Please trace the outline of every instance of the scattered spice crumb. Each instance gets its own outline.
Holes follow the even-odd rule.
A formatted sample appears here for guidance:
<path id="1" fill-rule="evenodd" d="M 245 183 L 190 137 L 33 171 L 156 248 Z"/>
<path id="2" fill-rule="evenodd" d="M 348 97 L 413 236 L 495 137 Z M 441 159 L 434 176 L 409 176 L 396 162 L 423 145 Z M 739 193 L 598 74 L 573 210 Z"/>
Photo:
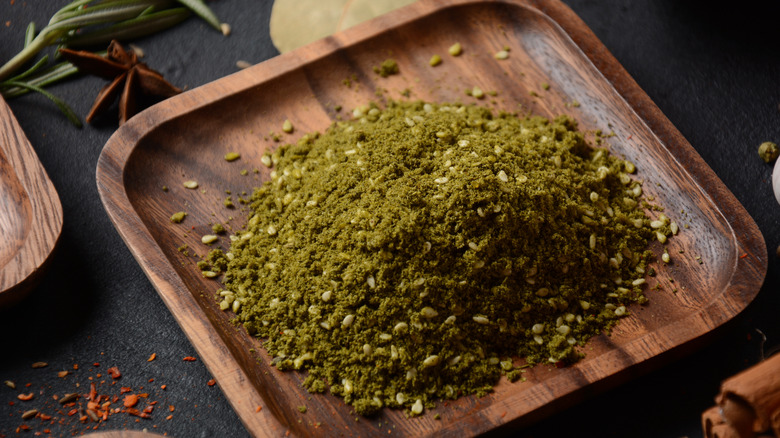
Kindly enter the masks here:
<path id="1" fill-rule="evenodd" d="M 505 50 L 501 50 L 501 51 L 495 53 L 494 55 L 495 59 L 502 60 L 504 60 L 508 58 L 509 56 L 509 52 Z"/>
<path id="2" fill-rule="evenodd" d="M 187 361 L 189 362 L 198 360 L 194 357 L 190 356 L 187 356 L 183 358 L 183 361 Z"/>
<path id="3" fill-rule="evenodd" d="M 247 61 L 243 60 L 238 60 L 236 63 L 236 67 L 240 69 L 244 69 L 248 68 L 252 66 L 252 64 Z"/>
<path id="4" fill-rule="evenodd" d="M 760 144 L 758 151 L 760 158 L 766 163 L 771 163 L 775 161 L 780 155 L 780 150 L 776 143 L 767 141 Z"/>
<path id="5" fill-rule="evenodd" d="M 545 82 L 541 84 L 541 88 L 545 90 L 549 90 L 550 88 L 550 84 Z"/>
<path id="6" fill-rule="evenodd" d="M 182 183 L 185 188 L 192 189 L 197 189 L 199 185 L 198 185 L 197 181 L 191 180 L 189 180 Z"/>
<path id="7" fill-rule="evenodd" d="M 429 62 L 429 64 L 432 68 L 433 67 L 440 65 L 442 62 L 442 58 L 437 54 L 436 54 L 432 56 Z"/>
<path id="8" fill-rule="evenodd" d="M 300 406 L 298 406 L 298 408 L 299 412 L 304 413 L 308 412 L 307 411 L 307 407 L 304 405 Z"/>
<path id="9" fill-rule="evenodd" d="M 286 119 L 283 123 L 282 130 L 283 132 L 288 133 L 288 134 L 293 132 L 294 128 L 293 124 L 291 123 L 289 119 Z"/>
<path id="10" fill-rule="evenodd" d="M 216 383 L 215 379 L 210 379 L 207 383 L 208 386 L 214 386 Z"/>
<path id="11" fill-rule="evenodd" d="M 262 406 L 260 406 L 258 405 L 255 410 L 256 412 L 260 412 L 262 410 Z"/>
<path id="12" fill-rule="evenodd" d="M 21 394 L 17 395 L 17 398 L 22 401 L 28 401 L 33 399 L 34 395 L 32 392 L 28 394 Z"/>
<path id="13" fill-rule="evenodd" d="M 48 363 L 44 362 L 36 362 L 32 364 L 32 368 L 42 368 L 48 366 Z"/>
<path id="14" fill-rule="evenodd" d="M 399 67 L 397 63 L 394 59 L 389 58 L 382 62 L 380 66 L 374 68 L 374 72 L 380 76 L 384 78 L 393 75 L 398 74 L 400 71 Z"/>
<path id="15" fill-rule="evenodd" d="M 108 374 L 114 379 L 119 379 L 121 376 L 121 374 L 118 368 L 119 367 L 113 366 L 115 367 L 110 367 L 107 371 Z"/>
<path id="16" fill-rule="evenodd" d="M 59 371 L 58 373 L 58 377 L 63 378 L 69 374 L 69 371 L 65 370 L 66 371 Z"/>
<path id="17" fill-rule="evenodd" d="M 13 381 L 7 380 L 4 382 L 6 386 L 12 389 L 15 389 L 16 387 L 15 383 Z"/>
<path id="18" fill-rule="evenodd" d="M 449 47 L 448 52 L 451 56 L 460 56 L 462 53 L 462 47 L 460 43 L 456 42 L 456 43 Z"/>
<path id="19" fill-rule="evenodd" d="M 126 408 L 129 408 L 134 406 L 138 403 L 139 399 L 138 395 L 134 394 L 129 394 L 124 397 L 123 404 Z"/>
<path id="20" fill-rule="evenodd" d="M 241 155 L 235 152 L 228 152 L 224 157 L 225 160 L 229 162 L 231 162 L 239 159 Z"/>
<path id="21" fill-rule="evenodd" d="M 147 362 L 150 362 L 156 359 L 156 353 L 152 353 L 148 359 L 147 358 Z"/>
<path id="22" fill-rule="evenodd" d="M 184 220 L 188 213 L 181 211 L 172 215 L 170 218 L 171 223 L 180 223 Z"/>

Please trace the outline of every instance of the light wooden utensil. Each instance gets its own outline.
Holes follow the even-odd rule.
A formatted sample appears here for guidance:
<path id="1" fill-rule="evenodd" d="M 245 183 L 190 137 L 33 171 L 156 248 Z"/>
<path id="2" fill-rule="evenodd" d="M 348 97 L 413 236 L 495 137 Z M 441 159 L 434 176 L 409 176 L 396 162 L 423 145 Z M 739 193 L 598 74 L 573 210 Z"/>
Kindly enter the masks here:
<path id="1" fill-rule="evenodd" d="M 22 299 L 33 287 L 40 277 L 58 241 L 63 226 L 63 211 L 57 192 L 23 131 L 5 101 L 0 96 L 0 308 L 8 307 Z"/>

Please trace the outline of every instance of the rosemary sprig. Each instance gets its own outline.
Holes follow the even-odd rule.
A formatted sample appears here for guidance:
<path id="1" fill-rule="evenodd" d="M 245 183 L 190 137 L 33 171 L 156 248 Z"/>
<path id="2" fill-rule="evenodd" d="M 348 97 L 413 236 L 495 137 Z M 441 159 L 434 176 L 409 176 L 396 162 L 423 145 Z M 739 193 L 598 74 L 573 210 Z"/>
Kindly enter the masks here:
<path id="1" fill-rule="evenodd" d="M 113 39 L 127 40 L 152 34 L 173 26 L 184 20 L 193 12 L 217 30 L 222 30 L 219 20 L 202 0 L 74 0 L 53 14 L 47 25 L 37 33 L 35 23 L 30 23 L 25 32 L 23 49 L 0 67 L 0 94 L 7 98 L 17 97 L 30 91 L 43 92 L 42 87 L 71 76 L 78 71 L 71 63 L 60 63 L 42 71 L 48 60 L 47 54 L 24 71 L 20 73 L 41 51 L 50 46 L 80 47 L 104 44 Z M 73 111 L 59 98 L 47 92 L 45 96 L 51 100 L 72 120 Z"/>

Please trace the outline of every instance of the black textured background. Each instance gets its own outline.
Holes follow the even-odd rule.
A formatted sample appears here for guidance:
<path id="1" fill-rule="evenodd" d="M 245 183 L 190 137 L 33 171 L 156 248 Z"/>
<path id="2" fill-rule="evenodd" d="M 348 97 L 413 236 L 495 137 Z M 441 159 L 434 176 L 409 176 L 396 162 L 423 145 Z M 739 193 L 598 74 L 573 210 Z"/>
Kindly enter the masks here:
<path id="1" fill-rule="evenodd" d="M 774 253 L 780 242 L 780 208 L 771 193 L 771 167 L 757 158 L 757 144 L 769 140 L 780 143 L 780 7 L 776 1 L 632 0 L 564 0 L 582 18 L 738 198 L 760 227 L 768 246 L 769 274 L 757 299 L 707 346 L 666 366 L 555 415 L 522 431 L 506 431 L 506 435 L 541 437 L 701 437 L 700 413 L 712 404 L 721 380 L 757 362 L 761 356 L 761 331 L 767 336 L 766 350 L 780 343 L 780 260 Z M 110 223 L 96 192 L 95 169 L 101 149 L 116 127 L 112 117 L 80 131 L 69 125 L 53 106 L 38 95 L 11 100 L 10 105 L 59 193 L 65 216 L 61 242 L 42 284 L 20 305 L 0 313 L 0 379 L 16 382 L 16 392 L 0 385 L 0 436 L 16 436 L 22 410 L 52 404 L 51 395 L 84 390 L 89 377 L 117 365 L 123 373 L 121 386 L 142 387 L 159 403 L 151 421 L 135 422 L 120 414 L 110 418 L 103 428 L 143 428 L 177 437 L 239 437 L 248 435 L 218 387 L 205 384 L 211 377 L 201 362 L 182 362 L 182 357 L 196 354 Z M 209 3 L 222 20 L 232 24 L 232 35 L 226 38 L 195 18 L 169 31 L 137 42 L 147 53 L 145 61 L 175 84 L 193 88 L 236 71 L 235 61 L 261 62 L 278 54 L 267 36 L 271 0 L 220 0 Z M 0 60 L 4 61 L 20 50 L 26 24 L 31 21 L 42 24 L 66 1 L 42 0 L 0 0 Z M 80 115 L 86 114 L 103 79 L 81 78 L 50 88 L 71 104 Z M 67 426 L 48 426 L 55 437 L 87 430 L 71 419 Z M 36 402 L 21 403 L 14 397 L 20 392 L 36 392 Z M 54 371 L 71 369 L 75 363 L 81 368 L 62 380 Z M 34 361 L 49 362 L 47 369 L 31 369 Z M 176 407 L 172 420 L 166 421 L 168 404 Z M 27 423 L 42 431 L 39 419 Z M 103 385 L 103 394 L 119 392 Z M 152 352 L 158 355 L 154 362 L 145 361 Z"/>

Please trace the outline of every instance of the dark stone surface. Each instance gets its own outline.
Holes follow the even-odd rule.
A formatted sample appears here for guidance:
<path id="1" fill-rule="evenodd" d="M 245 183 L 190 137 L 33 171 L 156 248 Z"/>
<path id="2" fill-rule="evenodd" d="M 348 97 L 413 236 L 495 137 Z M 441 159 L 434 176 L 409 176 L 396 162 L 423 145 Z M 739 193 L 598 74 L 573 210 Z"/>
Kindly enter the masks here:
<path id="1" fill-rule="evenodd" d="M 780 210 L 771 193 L 771 167 L 757 158 L 757 145 L 766 140 L 780 142 L 780 37 L 775 20 L 780 9 L 774 1 L 713 2 L 700 0 L 647 0 L 625 1 L 566 0 L 578 13 L 736 196 L 759 225 L 769 248 L 769 274 L 757 299 L 706 347 L 570 408 L 522 431 L 504 434 L 540 437 L 595 436 L 667 437 L 700 436 L 700 413 L 712 404 L 721 380 L 757 362 L 761 356 L 761 331 L 767 336 L 766 350 L 780 343 L 778 260 L 774 253 L 780 242 Z M 35 407 L 54 415 L 52 395 L 88 390 L 89 377 L 102 372 L 100 393 L 117 394 L 104 370 L 117 365 L 124 374 L 118 385 L 150 392 L 149 400 L 159 400 L 152 420 L 135 421 L 123 415 L 113 416 L 103 428 L 143 428 L 177 437 L 246 436 L 245 430 L 218 387 L 205 384 L 212 378 L 201 362 L 182 362 L 182 358 L 196 353 L 111 225 L 97 194 L 94 170 L 102 147 L 116 128 L 113 117 L 77 131 L 42 96 L 25 96 L 9 103 L 52 180 L 62 201 L 65 218 L 60 246 L 40 286 L 21 304 L 0 314 L 0 380 L 13 380 L 18 390 L 0 386 L 0 435 L 14 436 L 23 410 Z M 209 3 L 217 14 L 232 25 L 233 33 L 227 39 L 195 18 L 169 31 L 137 42 L 147 53 L 145 61 L 174 83 L 193 88 L 234 72 L 237 59 L 257 63 L 278 54 L 267 36 L 271 1 L 222 0 Z M 0 0 L 0 61 L 19 51 L 27 22 L 45 23 L 62 1 Z M 68 101 L 80 115 L 86 114 L 102 79 L 84 78 L 51 87 L 51 91 Z M 87 430 L 70 419 L 69 426 L 49 425 L 54 437 Z M 35 402 L 19 402 L 14 396 L 22 391 L 36 393 Z M 50 363 L 46 369 L 32 369 L 30 365 L 38 360 Z M 165 421 L 169 404 L 176 406 L 171 421 Z M 57 378 L 56 370 L 73 370 L 70 376 Z M 44 429 L 39 420 L 26 422 L 38 430 Z M 151 353 L 157 353 L 156 361 L 146 362 Z"/>

